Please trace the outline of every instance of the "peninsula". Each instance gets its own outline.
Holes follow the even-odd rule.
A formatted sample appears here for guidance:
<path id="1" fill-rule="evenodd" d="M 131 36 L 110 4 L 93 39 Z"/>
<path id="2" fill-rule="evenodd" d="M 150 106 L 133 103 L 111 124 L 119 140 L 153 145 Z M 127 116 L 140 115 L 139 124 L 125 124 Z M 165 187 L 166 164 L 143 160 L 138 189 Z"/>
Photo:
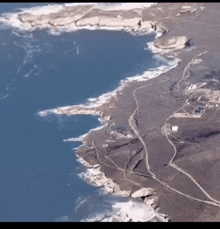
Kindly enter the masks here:
<path id="1" fill-rule="evenodd" d="M 2 23 L 24 30 L 46 29 L 58 34 L 64 31 L 73 31 L 79 29 L 101 29 L 124 30 L 135 35 L 155 32 L 156 36 L 155 42 L 149 44 L 149 48 L 159 58 L 166 58 L 168 65 L 146 72 L 142 75 L 124 79 L 116 90 L 103 95 L 93 100 L 89 99 L 87 104 L 62 107 L 39 112 L 41 116 L 53 113 L 66 115 L 87 114 L 98 116 L 102 126 L 78 138 L 69 140 L 81 140 L 82 144 L 77 150 L 76 154 L 80 162 L 88 168 L 87 173 L 81 175 L 89 182 L 103 188 L 106 192 L 121 196 L 129 196 L 134 199 L 138 199 L 154 209 L 161 216 L 170 221 L 220 221 L 220 184 L 219 180 L 220 172 L 220 123 L 219 119 L 220 111 L 220 52 L 219 37 L 220 3 L 164 3 L 146 4 L 134 3 L 129 7 L 92 4 L 60 5 L 55 12 L 37 12 L 25 10 L 14 14 L 5 14 Z"/>

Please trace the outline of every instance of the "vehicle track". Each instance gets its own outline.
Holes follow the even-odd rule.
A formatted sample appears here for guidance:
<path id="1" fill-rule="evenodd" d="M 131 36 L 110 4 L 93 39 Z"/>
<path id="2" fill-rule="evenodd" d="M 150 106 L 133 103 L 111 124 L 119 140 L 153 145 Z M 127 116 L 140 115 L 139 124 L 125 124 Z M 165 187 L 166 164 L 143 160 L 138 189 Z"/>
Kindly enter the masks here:
<path id="1" fill-rule="evenodd" d="M 193 177 L 189 174 L 174 164 L 172 163 L 174 158 L 176 154 L 176 148 L 168 138 L 166 134 L 166 136 L 168 141 L 174 148 L 174 155 L 171 159 L 169 163 L 170 166 L 177 170 L 185 175 L 194 182 L 199 189 L 211 200 L 209 201 L 208 201 L 193 197 L 178 190 L 170 186 L 170 185 L 163 181 L 158 178 L 157 177 L 151 170 L 149 163 L 148 156 L 148 152 L 146 144 L 143 139 L 135 123 L 134 115 L 135 115 L 139 108 L 139 106 L 137 98 L 135 94 L 137 91 L 152 85 L 154 84 L 148 84 L 150 85 L 145 85 L 135 89 L 133 92 L 133 96 L 135 100 L 136 104 L 136 108 L 132 114 L 130 116 L 128 120 L 129 125 L 139 139 L 142 144 L 143 145 L 146 157 L 146 167 L 148 171 L 151 175 L 153 179 L 154 179 L 169 189 L 181 195 L 193 200 L 220 207 L 220 201 L 213 198 L 209 195 Z M 195 56 L 190 63 L 188 64 L 184 70 L 183 76 L 182 78 L 177 84 L 179 87 L 179 82 L 183 80 L 186 72 L 191 65 L 192 61 L 196 61 L 195 60 Z M 176 111 L 169 117 L 167 118 L 166 122 L 175 113 L 180 109 L 183 107 L 181 107 Z M 200 54 L 196 56 L 196 57 L 202 55 Z M 179 88 L 178 86 L 178 90 L 179 92 Z M 157 83 L 161 83 L 161 80 L 160 82 Z"/>

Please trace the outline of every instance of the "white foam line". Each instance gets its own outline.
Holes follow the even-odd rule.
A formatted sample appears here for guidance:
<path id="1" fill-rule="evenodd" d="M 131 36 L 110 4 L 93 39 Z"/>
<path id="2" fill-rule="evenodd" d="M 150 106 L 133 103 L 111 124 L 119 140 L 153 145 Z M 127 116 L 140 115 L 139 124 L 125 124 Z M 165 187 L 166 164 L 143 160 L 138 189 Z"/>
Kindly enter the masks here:
<path id="1" fill-rule="evenodd" d="M 81 221 L 88 221 L 92 222 L 96 221 L 105 222 L 114 222 L 112 221 L 126 222 L 130 221 L 135 222 L 146 222 L 151 220 L 156 221 L 160 221 L 167 222 L 166 216 L 161 214 L 157 213 L 151 205 L 140 202 L 138 202 L 133 199 L 130 199 L 126 202 L 115 202 L 112 206 L 113 211 L 111 212 L 107 211 L 101 214 L 96 212 L 92 217 L 89 217 Z M 126 197 L 130 197 L 130 191 L 121 191 L 118 184 L 114 183 L 112 179 L 106 177 L 104 173 L 100 169 L 100 164 L 91 165 L 81 157 L 77 155 L 77 161 L 83 165 L 86 169 L 86 171 L 78 174 L 77 175 L 88 183 L 94 186 L 101 188 L 101 193 L 108 194 L 112 194 L 117 196 Z"/>
<path id="2" fill-rule="evenodd" d="M 77 55 L 79 55 L 79 47 L 77 45 L 76 49 L 77 51 Z"/>
<path id="3" fill-rule="evenodd" d="M 79 6 L 92 5 L 96 6 L 101 3 L 97 3 L 89 2 L 87 3 L 65 3 L 64 5 L 67 7 Z"/>
<path id="4" fill-rule="evenodd" d="M 143 203 L 138 202 L 133 200 L 127 200 L 129 201 L 119 202 L 115 202 L 112 206 L 112 212 L 111 212 L 107 210 L 107 211 L 103 213 L 93 214 L 93 216 L 87 218 L 87 219 L 81 221 L 92 222 L 98 221 L 101 222 L 148 222 L 154 218 L 160 219 L 158 221 L 168 222 L 167 221 L 167 219 L 166 219 L 157 213 L 156 213 L 152 207 L 148 206 L 147 206 Z"/>
<path id="5" fill-rule="evenodd" d="M 99 130 L 105 127 L 105 125 L 103 125 L 96 127 L 97 128 L 90 129 L 88 133 L 84 134 L 74 138 L 65 139 L 62 141 L 67 142 L 72 142 L 70 141 L 74 142 L 78 142 L 79 141 L 83 142 L 83 140 L 84 140 L 86 136 L 88 136 L 91 132 Z"/>
<path id="6" fill-rule="evenodd" d="M 92 5 L 103 10 L 126 10 L 139 8 L 150 7 L 156 3 L 124 3 L 116 5 L 112 5 L 92 3 L 70 3 L 72 4 L 58 5 L 52 5 L 41 7 L 34 7 L 27 9 L 23 9 L 23 11 L 18 13 L 13 13 L 3 14 L 0 20 L 2 22 L 9 26 L 23 30 L 32 31 L 38 27 L 32 28 L 29 23 L 22 23 L 18 18 L 19 14 L 26 13 L 30 13 L 36 15 L 46 15 L 61 11 L 65 6 L 67 7 L 79 5 Z M 121 80 L 118 87 L 114 90 L 101 95 L 97 98 L 89 98 L 86 104 L 81 106 L 89 108 L 96 108 L 106 103 L 111 98 L 116 96 L 118 92 L 122 90 L 129 82 L 136 81 L 145 81 L 157 77 L 161 74 L 164 73 L 177 66 L 179 59 L 174 59 L 174 61 L 169 62 L 167 66 L 164 65 L 144 72 L 143 74 L 140 74 Z M 78 175 L 84 179 L 89 183 L 99 187 L 103 187 L 107 193 L 113 193 L 117 189 L 116 195 L 121 195 L 127 196 L 131 195 L 125 191 L 120 191 L 119 186 L 110 179 L 107 179 L 104 174 L 100 171 L 100 167 L 96 168 L 93 167 L 82 158 L 78 157 L 78 161 L 89 169 Z M 149 211 L 149 208 L 142 211 L 130 201 L 126 204 L 120 204 L 118 203 L 113 206 L 114 210 L 119 209 L 115 217 L 120 221 L 125 221 L 129 219 L 133 221 L 147 221 L 154 217 L 155 213 L 153 210 Z M 94 26 L 88 26 L 76 27 L 74 23 L 55 29 L 47 24 L 39 26 L 42 29 L 47 28 L 51 29 L 51 33 L 55 36 L 67 31 L 73 31 L 81 29 L 86 29 L 95 30 L 99 29 L 112 30 L 124 30 L 131 33 L 131 29 L 122 27 Z M 75 106 L 67 106 L 38 112 L 38 115 L 43 117 L 49 114 L 53 114 L 62 115 L 64 110 L 71 108 Z M 92 129 L 87 133 L 76 138 L 65 139 L 64 141 L 82 141 L 93 131 L 101 130 L 104 126 L 104 124 L 96 128 Z M 156 49 L 153 45 L 153 43 L 149 43 L 148 46 L 153 53 L 159 53 L 162 51 Z M 156 32 L 156 39 L 163 34 Z M 113 217 L 108 218 L 103 220 L 108 221 L 113 220 Z M 153 32 L 149 30 L 145 33 Z M 99 114 L 92 113 L 92 115 L 97 115 Z M 76 148 L 84 146 L 82 145 Z M 16 33 L 15 35 L 20 35 Z"/>
<path id="7" fill-rule="evenodd" d="M 38 112 L 37 114 L 42 117 L 45 117 L 47 115 L 56 114 L 60 115 L 64 114 L 62 112 L 62 110 L 66 110 L 67 109 L 72 108 L 72 106 L 62 106 L 64 107 L 59 107 L 54 109 L 50 109 Z"/>
<path id="8" fill-rule="evenodd" d="M 113 97 L 116 97 L 117 93 L 123 90 L 124 87 L 130 82 L 135 81 L 139 81 L 139 82 L 148 80 L 154 78 L 155 78 L 177 66 L 180 60 L 177 58 L 167 63 L 170 65 L 163 65 L 156 68 L 148 69 L 150 70 L 146 71 L 142 74 L 138 74 L 134 76 L 121 80 L 118 87 L 114 90 L 110 92 L 105 93 L 96 98 L 88 98 L 86 104 L 82 104 L 78 105 L 77 106 L 81 106 L 82 108 L 86 107 L 87 108 L 95 108 L 99 107 L 104 104 Z M 74 105 L 72 106 L 59 107 L 54 109 L 50 109 L 38 112 L 39 116 L 43 117 L 50 114 L 56 114 L 60 115 L 64 114 L 62 111 L 76 107 Z M 96 116 L 100 116 L 100 113 L 88 110 L 87 114 L 93 115 Z M 103 123 L 102 119 L 98 120 L 101 121 L 103 125 Z"/>
<path id="9" fill-rule="evenodd" d="M 1 97 L 0 96 L 0 100 L 2 100 L 8 97 L 11 93 L 9 93 L 5 95 Z"/>
<path id="10" fill-rule="evenodd" d="M 45 6 L 36 6 L 28 8 L 20 8 L 20 10 L 19 14 L 28 13 L 35 15 L 47 15 L 51 13 L 57 13 L 64 9 L 69 7 L 80 6 L 93 6 L 96 8 L 104 10 L 127 10 L 148 8 L 152 6 L 158 4 L 154 2 L 150 3 L 121 3 L 117 4 L 97 3 L 75 3 L 57 4 L 49 4 Z M 18 14 L 16 13 L 4 13 L 1 15 L 5 15 L 9 16 L 13 14 Z"/>
<path id="11" fill-rule="evenodd" d="M 83 168 L 87 168 L 87 171 L 89 167 L 90 168 L 94 167 L 92 166 L 81 157 L 80 157 L 77 155 L 76 154 L 77 158 L 76 160 L 81 164 L 85 167 Z M 82 176 L 82 173 L 81 173 L 77 175 L 80 176 L 82 178 L 81 174 Z"/>
<path id="12" fill-rule="evenodd" d="M 113 4 L 103 3 L 69 3 L 65 4 L 66 7 L 70 6 L 70 7 L 74 6 L 92 5 L 96 8 L 101 9 L 106 11 L 111 10 L 129 10 L 141 8 L 148 8 L 152 6 L 158 4 L 154 2 L 150 3 L 137 3 L 133 2 L 135 3 L 117 3 Z"/>
<path id="13" fill-rule="evenodd" d="M 49 29 L 49 33 L 52 35 L 57 36 L 61 35 L 64 32 L 72 32 L 82 30 L 93 30 L 91 31 L 97 30 L 101 30 L 118 31 L 124 31 L 133 33 L 132 32 L 132 28 L 120 26 L 115 27 L 113 26 L 107 26 L 109 25 L 103 26 L 92 25 L 80 26 L 76 26 L 75 23 L 73 23 L 57 28 L 59 27 L 55 28 L 47 24 L 47 25 L 45 24 L 44 28 L 45 28 Z M 142 33 L 142 35 L 147 34 L 148 34 L 152 31 L 149 30 Z M 29 28 L 27 29 L 31 31 L 35 29 L 34 28 L 30 29 Z M 42 28 L 41 26 L 40 28 Z M 133 34 L 135 34 L 134 32 Z"/>
<path id="14" fill-rule="evenodd" d="M 29 23 L 24 23 L 19 20 L 18 17 L 19 14 L 17 13 L 5 13 L 1 15 L 4 17 L 0 17 L 0 23 L 4 23 L 2 24 L 9 27 L 13 27 L 21 30 L 29 31 L 32 31 L 33 29 Z"/>
<path id="15" fill-rule="evenodd" d="M 83 166 L 87 168 L 85 172 L 80 172 L 82 173 L 77 174 L 80 178 L 84 180 L 88 183 L 96 187 L 99 187 L 102 193 L 106 194 L 110 194 L 123 197 L 129 197 L 130 195 L 130 191 L 121 191 L 119 185 L 113 182 L 113 181 L 111 178 L 107 178 L 103 172 L 101 171 L 100 170 L 100 166 L 99 164 L 92 166 L 82 158 L 77 156 L 78 157 L 77 161 L 81 163 Z"/>
<path id="16" fill-rule="evenodd" d="M 23 12 L 21 13 L 29 13 L 35 15 L 47 15 L 51 13 L 56 13 L 64 9 L 65 7 L 65 5 L 51 4 L 44 6 L 37 6 L 29 8 L 21 8 L 19 9 Z"/>
<path id="17" fill-rule="evenodd" d="M 4 17 L 0 17 L 0 22 L 1 22 L 5 25 L 20 29 L 21 30 L 32 31 L 38 28 L 43 29 L 51 29 L 50 33 L 53 35 L 60 35 L 60 33 L 65 32 L 70 32 L 82 29 L 88 29 L 92 30 L 97 29 L 96 26 L 87 26 L 77 27 L 73 21 L 73 23 L 55 28 L 52 26 L 46 23 L 38 26 L 32 27 L 29 22 L 24 23 L 22 22 L 18 19 L 19 15 L 26 13 L 28 13 L 34 15 L 47 15 L 51 13 L 56 13 L 66 8 L 79 5 L 91 5 L 95 8 L 103 10 L 126 10 L 137 9 L 142 8 L 140 9 L 151 7 L 152 5 L 156 5 L 158 3 L 123 3 L 115 5 L 111 4 L 111 5 L 104 3 L 72 3 L 68 4 L 58 5 L 56 4 L 44 6 L 39 6 L 28 8 L 24 8 L 20 9 L 21 11 L 22 12 L 14 13 L 3 13 L 2 16 Z M 100 29 L 115 30 L 129 30 L 128 28 L 126 29 L 122 26 L 120 27 L 116 27 L 103 26 L 98 28 Z"/>
<path id="18" fill-rule="evenodd" d="M 34 70 L 35 68 L 36 70 L 36 65 L 34 65 L 34 66 L 32 69 L 31 68 L 29 72 L 24 75 L 25 79 L 26 77 L 27 79 Z"/>
<path id="19" fill-rule="evenodd" d="M 131 77 L 127 77 L 126 79 L 121 80 L 118 88 L 110 92 L 105 93 L 101 95 L 97 98 L 90 98 L 88 99 L 88 103 L 83 106 L 85 106 L 90 108 L 97 107 L 98 107 L 104 104 L 111 98 L 116 96 L 117 94 L 117 92 L 121 91 L 127 84 L 128 82 L 137 81 L 145 81 L 154 78 L 158 77 L 160 74 L 164 73 L 177 66 L 179 59 L 175 59 L 177 60 L 170 62 L 170 65 L 166 66 L 167 65 L 163 65 L 158 67 L 144 72 L 143 74 L 139 75 L 140 74 Z"/>
<path id="20" fill-rule="evenodd" d="M 77 202 L 77 206 L 75 207 L 74 211 L 77 211 L 79 207 L 87 202 L 88 202 L 88 201 L 90 197 L 90 196 L 87 197 L 83 199 L 82 200 L 80 196 L 76 201 Z"/>
<path id="21" fill-rule="evenodd" d="M 101 4 L 97 5 L 97 8 L 99 8 L 106 11 L 109 10 L 130 10 L 137 9 L 142 8 L 140 9 L 147 8 L 148 8 L 152 6 L 158 4 L 156 3 L 118 3 L 120 4 L 115 5 L 117 4 L 106 5 L 108 4 Z"/>

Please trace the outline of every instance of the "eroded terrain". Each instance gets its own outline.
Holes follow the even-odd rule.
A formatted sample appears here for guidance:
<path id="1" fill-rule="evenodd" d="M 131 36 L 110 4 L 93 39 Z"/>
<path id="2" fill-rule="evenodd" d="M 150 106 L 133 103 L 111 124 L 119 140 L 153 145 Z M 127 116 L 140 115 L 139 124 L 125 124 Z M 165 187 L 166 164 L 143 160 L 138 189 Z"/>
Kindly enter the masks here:
<path id="1" fill-rule="evenodd" d="M 77 114 L 89 114 L 99 116 L 103 124 L 103 128 L 92 131 L 81 138 L 83 145 L 76 151 L 80 161 L 92 169 L 97 171 L 97 176 L 88 173 L 85 177 L 89 182 L 104 187 L 107 192 L 141 199 L 148 205 L 167 216 L 170 221 L 219 221 L 220 195 L 219 169 L 220 157 L 220 125 L 219 120 L 220 108 L 220 100 L 219 37 L 220 3 L 160 3 L 147 8 L 141 8 L 125 10 L 115 9 L 106 10 L 89 6 L 65 7 L 62 11 L 45 15 L 36 15 L 29 13 L 19 13 L 18 18 L 24 29 L 46 28 L 66 30 L 68 23 L 73 30 L 78 27 L 94 29 L 103 28 L 124 29 L 135 34 L 152 31 L 158 34 L 156 41 L 148 46 L 153 52 L 170 59 L 177 60 L 178 64 L 174 65 L 156 77 L 150 77 L 146 74 L 139 80 L 126 81 L 118 90 L 102 102 L 97 101 L 92 104 L 67 107 L 41 112 L 40 116 L 52 113 L 72 115 Z M 11 20 L 9 15 L 5 20 Z"/>

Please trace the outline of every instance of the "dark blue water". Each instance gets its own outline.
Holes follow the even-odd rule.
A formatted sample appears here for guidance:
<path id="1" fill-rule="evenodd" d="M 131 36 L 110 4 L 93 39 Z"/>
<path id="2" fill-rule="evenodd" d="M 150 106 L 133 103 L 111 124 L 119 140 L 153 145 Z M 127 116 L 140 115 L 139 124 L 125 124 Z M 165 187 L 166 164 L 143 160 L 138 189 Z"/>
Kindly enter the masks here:
<path id="1" fill-rule="evenodd" d="M 0 137 L 1 141 L 0 148 L 0 221 L 53 221 L 63 216 L 67 216 L 75 221 L 79 221 L 87 216 L 92 211 L 101 205 L 104 197 L 99 197 L 97 193 L 98 189 L 87 184 L 76 176 L 84 168 L 76 161 L 75 152 L 71 148 L 77 147 L 79 143 L 68 142 L 64 144 L 63 139 L 76 137 L 87 132 L 92 128 L 99 126 L 98 120 L 92 116 L 52 117 L 41 118 L 36 115 L 38 111 L 68 105 L 83 103 L 90 97 L 96 97 L 103 93 L 107 92 L 116 88 L 120 80 L 126 77 L 134 75 L 155 66 L 151 53 L 145 50 L 146 42 L 153 41 L 153 35 L 135 37 L 125 32 L 101 31 L 89 31 L 85 30 L 53 36 L 44 31 L 39 30 L 31 33 L 15 31 L 8 29 L 0 31 Z M 31 3 L 24 4 L 20 3 L 0 3 L 1 13 L 9 11 L 16 11 L 16 7 L 30 7 Z M 84 209 L 76 206 L 87 197 L 87 205 L 84 204 Z"/>

